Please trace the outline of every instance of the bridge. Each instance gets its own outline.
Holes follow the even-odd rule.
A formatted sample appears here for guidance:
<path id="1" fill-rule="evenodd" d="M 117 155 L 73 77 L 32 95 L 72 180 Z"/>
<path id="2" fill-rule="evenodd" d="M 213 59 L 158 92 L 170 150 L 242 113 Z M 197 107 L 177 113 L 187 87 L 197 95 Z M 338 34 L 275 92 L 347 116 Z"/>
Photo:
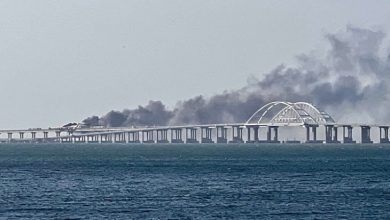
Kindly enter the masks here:
<path id="1" fill-rule="evenodd" d="M 0 142 L 5 143 L 128 143 L 126 144 L 137 143 L 228 143 L 303 143 L 358 143 L 352 136 L 358 128 L 360 137 L 359 143 L 373 143 L 371 136 L 371 129 L 374 128 L 378 129 L 378 143 L 390 143 L 389 138 L 389 129 L 390 125 L 358 124 L 339 124 L 327 113 L 321 110 L 312 104 L 305 102 L 284 102 L 278 101 L 266 104 L 255 112 L 246 122 L 240 123 L 212 124 L 176 126 L 132 127 L 103 128 L 105 127 L 82 127 L 78 124 L 46 129 L 36 128 L 13 130 L 0 130 Z M 304 133 L 303 142 L 295 137 L 282 140 L 279 135 L 279 129 L 290 129 L 288 133 Z M 319 139 L 319 133 L 322 129 L 323 139 Z M 342 138 L 339 140 L 339 134 L 342 130 Z"/>

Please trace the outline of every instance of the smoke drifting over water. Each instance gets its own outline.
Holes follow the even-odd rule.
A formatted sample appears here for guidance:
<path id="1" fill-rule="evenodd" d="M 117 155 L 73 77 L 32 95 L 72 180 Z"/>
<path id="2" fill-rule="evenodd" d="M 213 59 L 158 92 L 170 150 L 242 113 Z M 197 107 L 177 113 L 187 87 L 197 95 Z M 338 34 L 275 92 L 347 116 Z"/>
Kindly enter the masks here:
<path id="1" fill-rule="evenodd" d="M 288 67 L 280 65 L 260 79 L 254 77 L 250 79 L 248 85 L 241 89 L 234 91 L 227 91 L 215 96 L 208 98 L 200 96 L 184 101 L 180 101 L 173 110 L 167 109 L 161 101 L 151 101 L 145 106 L 140 106 L 134 110 L 112 111 L 101 117 L 93 116 L 82 121 L 88 125 L 102 125 L 111 127 L 126 126 L 159 125 L 175 125 L 232 122 L 244 122 L 259 108 L 268 102 L 277 100 L 288 101 L 305 101 L 313 103 L 331 114 L 336 121 L 343 122 L 361 122 L 380 123 L 389 122 L 390 118 L 390 87 L 390 53 L 381 56 L 385 34 L 380 31 L 347 27 L 345 32 L 337 34 L 329 34 L 325 37 L 331 46 L 324 56 L 304 55 L 297 56 L 297 67 Z"/>

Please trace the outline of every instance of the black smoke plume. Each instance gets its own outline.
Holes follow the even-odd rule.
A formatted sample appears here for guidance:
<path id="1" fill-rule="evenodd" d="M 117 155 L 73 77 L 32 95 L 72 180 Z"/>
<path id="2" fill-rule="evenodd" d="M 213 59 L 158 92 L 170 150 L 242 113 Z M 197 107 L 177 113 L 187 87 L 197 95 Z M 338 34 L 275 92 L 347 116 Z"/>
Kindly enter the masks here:
<path id="1" fill-rule="evenodd" d="M 297 64 L 294 68 L 280 65 L 267 74 L 260 78 L 252 77 L 244 88 L 234 91 L 227 91 L 215 96 L 207 98 L 201 95 L 185 101 L 180 101 L 173 110 L 168 110 L 160 101 L 150 101 L 148 105 L 139 107 L 132 110 L 112 111 L 102 117 L 93 116 L 82 121 L 88 125 L 101 125 L 111 127 L 130 126 L 176 125 L 233 122 L 244 122 L 259 108 L 268 102 L 277 100 L 290 101 L 305 101 L 313 103 L 328 112 L 339 122 L 375 122 L 380 123 L 389 122 L 390 118 L 390 87 L 390 55 L 388 49 L 387 54 L 383 54 L 385 36 L 384 32 L 357 28 L 348 26 L 344 32 L 336 34 L 329 34 L 324 38 L 330 43 L 330 48 L 322 55 L 301 55 L 297 57 Z"/>
<path id="2" fill-rule="evenodd" d="M 117 111 L 112 111 L 108 113 L 103 117 L 93 116 L 88 118 L 83 121 L 84 124 L 88 126 L 105 126 L 109 127 L 132 126 L 145 126 L 162 125 L 166 125 L 173 116 L 174 113 L 171 111 L 166 109 L 164 105 L 159 101 L 151 101 L 145 106 L 140 106 L 136 109 L 131 110 L 127 109 L 121 112 Z"/>

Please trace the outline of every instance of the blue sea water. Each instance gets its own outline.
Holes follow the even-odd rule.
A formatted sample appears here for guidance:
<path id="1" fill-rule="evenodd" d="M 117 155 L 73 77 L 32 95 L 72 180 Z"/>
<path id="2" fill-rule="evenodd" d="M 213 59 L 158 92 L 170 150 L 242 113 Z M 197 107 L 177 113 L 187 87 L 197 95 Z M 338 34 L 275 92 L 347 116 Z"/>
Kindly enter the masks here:
<path id="1" fill-rule="evenodd" d="M 197 219 L 386 219 L 390 219 L 390 146 L 382 145 L 196 145 L 109 145 L 89 144 L 73 145 L 57 144 L 23 145 L 0 145 L 0 219 Z"/>

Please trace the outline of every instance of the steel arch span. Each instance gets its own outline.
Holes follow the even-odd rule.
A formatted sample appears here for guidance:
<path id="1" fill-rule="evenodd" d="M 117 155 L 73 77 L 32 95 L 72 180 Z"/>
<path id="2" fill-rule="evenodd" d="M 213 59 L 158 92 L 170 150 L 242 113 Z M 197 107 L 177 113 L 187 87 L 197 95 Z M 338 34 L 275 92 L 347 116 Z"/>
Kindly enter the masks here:
<path id="1" fill-rule="evenodd" d="M 333 118 L 327 113 L 319 109 L 312 104 L 305 102 L 294 102 L 296 103 L 289 102 L 275 101 L 277 102 L 272 102 L 265 105 L 258 110 L 247 120 L 246 124 L 248 125 L 252 124 L 257 125 L 270 125 L 297 126 L 307 124 L 319 125 L 326 124 L 334 124 L 335 122 Z"/>

